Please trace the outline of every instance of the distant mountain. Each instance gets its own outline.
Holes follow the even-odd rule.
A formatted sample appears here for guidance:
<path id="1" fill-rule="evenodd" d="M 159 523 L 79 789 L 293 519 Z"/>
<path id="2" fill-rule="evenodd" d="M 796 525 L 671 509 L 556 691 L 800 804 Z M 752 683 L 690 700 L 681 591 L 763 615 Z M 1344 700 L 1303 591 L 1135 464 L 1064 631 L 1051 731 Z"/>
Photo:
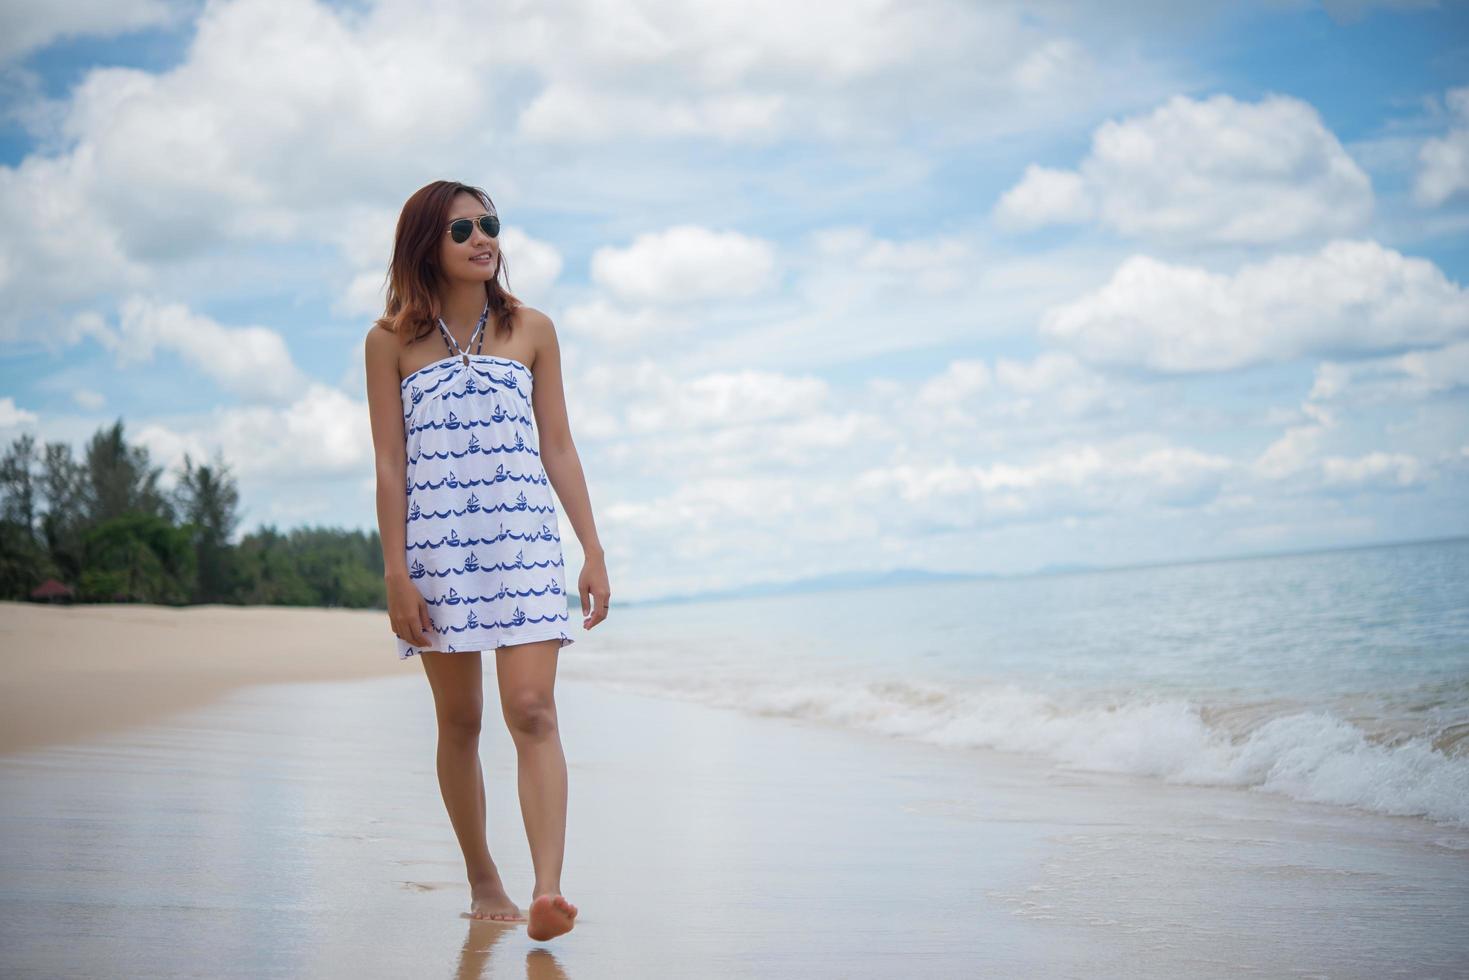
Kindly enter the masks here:
<path id="1" fill-rule="evenodd" d="M 947 573 L 918 569 L 896 569 L 884 572 L 843 572 L 782 582 L 757 583 L 723 590 L 673 595 L 638 601 L 631 600 L 620 603 L 623 607 L 644 606 L 778 595 L 783 595 L 914 584 L 997 578 L 1002 577 L 992 573 Z"/>
<path id="2" fill-rule="evenodd" d="M 1042 566 L 1031 572 L 1019 574 L 1013 577 L 1037 576 L 1092 572 L 1111 568 L 1115 566 L 1104 566 L 1086 563 L 1068 562 L 1070 563 L 1053 563 Z"/>
<path id="3" fill-rule="evenodd" d="M 1023 573 L 944 573 L 918 569 L 898 569 L 885 572 L 848 572 L 775 583 L 758 583 L 731 589 L 619 602 L 621 607 L 693 602 L 774 595 L 781 595 L 925 583 L 1023 578 L 1027 577 L 1119 571 L 1212 562 L 1281 558 L 1322 553 L 1469 540 L 1465 535 L 1440 538 L 1367 543 L 1281 552 L 1172 559 L 1154 562 L 1109 565 L 1069 562 L 1047 564 Z"/>

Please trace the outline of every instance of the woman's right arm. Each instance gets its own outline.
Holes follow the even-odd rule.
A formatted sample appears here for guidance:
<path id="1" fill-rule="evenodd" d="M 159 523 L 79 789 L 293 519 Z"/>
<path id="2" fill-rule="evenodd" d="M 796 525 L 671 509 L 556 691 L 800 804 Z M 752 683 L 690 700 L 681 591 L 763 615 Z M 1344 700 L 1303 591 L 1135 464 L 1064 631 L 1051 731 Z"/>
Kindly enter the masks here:
<path id="1" fill-rule="evenodd" d="M 406 447 L 401 398 L 401 383 L 397 363 L 399 341 L 394 333 L 374 325 L 365 341 L 366 382 L 376 473 L 376 505 L 385 572 L 386 599 L 393 633 L 417 647 L 430 646 L 426 634 L 432 626 L 426 601 L 410 579 L 406 561 Z"/>

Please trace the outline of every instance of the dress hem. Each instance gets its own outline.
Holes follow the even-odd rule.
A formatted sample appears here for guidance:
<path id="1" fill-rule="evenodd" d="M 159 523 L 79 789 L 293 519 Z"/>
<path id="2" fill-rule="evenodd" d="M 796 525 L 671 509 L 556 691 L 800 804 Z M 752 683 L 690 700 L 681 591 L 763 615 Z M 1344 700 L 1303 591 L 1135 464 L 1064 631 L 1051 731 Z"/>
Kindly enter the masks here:
<path id="1" fill-rule="evenodd" d="M 505 637 L 503 641 L 497 641 L 476 646 L 474 640 L 467 640 L 463 649 L 448 650 L 436 647 L 417 647 L 399 648 L 399 659 L 404 660 L 423 652 L 466 653 L 493 649 L 558 638 L 562 640 L 560 647 L 564 647 L 576 641 L 563 629 L 558 628 L 554 630 L 536 630 Z"/>

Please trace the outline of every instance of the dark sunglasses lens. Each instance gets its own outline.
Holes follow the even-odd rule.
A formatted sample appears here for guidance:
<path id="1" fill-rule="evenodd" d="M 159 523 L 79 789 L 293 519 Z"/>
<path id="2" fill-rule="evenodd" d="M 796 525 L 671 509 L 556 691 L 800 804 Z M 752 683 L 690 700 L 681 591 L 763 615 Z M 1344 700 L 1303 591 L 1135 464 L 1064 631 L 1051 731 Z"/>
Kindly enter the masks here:
<path id="1" fill-rule="evenodd" d="M 479 220 L 480 226 L 487 236 L 493 238 L 497 237 L 500 227 L 500 223 L 497 215 L 493 214 L 489 214 L 482 216 Z"/>
<path id="2" fill-rule="evenodd" d="M 473 229 L 473 222 L 469 219 L 459 219 L 451 223 L 450 227 L 451 237 L 455 243 L 464 243 L 470 236 Z"/>

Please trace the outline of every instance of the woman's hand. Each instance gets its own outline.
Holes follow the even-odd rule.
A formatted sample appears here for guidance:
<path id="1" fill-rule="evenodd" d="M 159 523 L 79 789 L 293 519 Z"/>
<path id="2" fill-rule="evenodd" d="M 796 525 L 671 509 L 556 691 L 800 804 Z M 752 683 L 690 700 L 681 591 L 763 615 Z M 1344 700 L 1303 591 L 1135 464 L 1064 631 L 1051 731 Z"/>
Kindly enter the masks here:
<path id="1" fill-rule="evenodd" d="M 424 648 L 432 646 L 426 635 L 432 632 L 432 623 L 427 602 L 406 574 L 387 576 L 385 580 L 388 611 L 392 632 L 415 647 Z"/>
<path id="2" fill-rule="evenodd" d="M 581 598 L 584 629 L 591 629 L 607 617 L 607 605 L 610 598 L 610 586 L 604 557 L 600 552 L 586 557 L 578 582 L 578 591 Z M 597 599 L 595 615 L 593 614 L 589 596 Z"/>

